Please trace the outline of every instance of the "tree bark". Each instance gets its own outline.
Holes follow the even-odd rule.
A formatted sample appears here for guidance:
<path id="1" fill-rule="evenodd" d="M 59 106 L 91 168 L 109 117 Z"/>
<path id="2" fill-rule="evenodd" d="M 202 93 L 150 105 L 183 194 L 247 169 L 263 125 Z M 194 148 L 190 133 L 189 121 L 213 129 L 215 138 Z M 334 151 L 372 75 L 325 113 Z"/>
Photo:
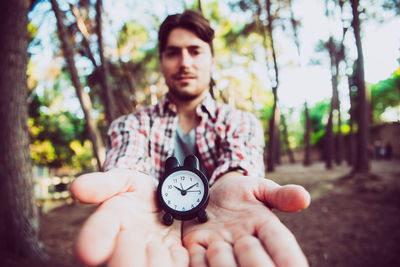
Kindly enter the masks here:
<path id="1" fill-rule="evenodd" d="M 349 112 L 350 116 L 349 121 L 349 125 L 350 129 L 348 139 L 348 162 L 349 166 L 353 166 L 355 161 L 355 148 L 354 127 L 355 113 L 354 102 L 354 98 L 353 94 L 352 87 L 355 86 L 352 81 L 352 77 L 348 76 L 349 93 L 350 107 Z"/>
<path id="2" fill-rule="evenodd" d="M 342 126 L 341 119 L 341 114 L 340 109 L 339 107 L 337 117 L 337 121 L 338 131 L 336 135 L 335 150 L 335 156 L 336 164 L 340 166 L 343 160 L 343 137 L 341 129 L 341 124 Z"/>
<path id="3" fill-rule="evenodd" d="M 113 94 L 112 93 L 108 82 L 109 72 L 108 63 L 104 57 L 104 48 L 102 34 L 102 1 L 98 0 L 96 3 L 96 31 L 98 46 L 98 51 L 100 58 L 100 65 L 98 65 L 91 50 L 89 40 L 89 34 L 84 22 L 84 19 L 76 6 L 70 4 L 71 11 L 74 15 L 77 22 L 77 27 L 79 31 L 82 35 L 82 43 L 87 52 L 87 56 L 90 60 L 95 70 L 95 75 L 99 78 L 100 86 L 102 90 L 102 101 L 104 105 L 104 112 L 109 125 L 118 115 Z"/>
<path id="4" fill-rule="evenodd" d="M 50 0 L 55 15 L 57 20 L 57 25 L 59 38 L 61 42 L 62 48 L 69 72 L 70 72 L 71 80 L 74 86 L 84 114 L 86 121 L 86 126 L 88 130 L 89 137 L 92 143 L 94 155 L 97 161 L 97 165 L 99 170 L 101 170 L 102 164 L 104 161 L 104 148 L 102 144 L 101 136 L 98 130 L 95 122 L 90 113 L 92 108 L 90 98 L 87 93 L 85 93 L 82 87 L 75 64 L 74 59 L 74 54 L 73 47 L 70 40 L 68 32 L 64 24 L 63 20 L 63 16 L 59 8 L 58 4 L 56 0 Z"/>
<path id="5" fill-rule="evenodd" d="M 325 163 L 325 167 L 328 169 L 332 169 L 333 148 L 333 110 L 331 106 L 329 115 L 328 122 L 326 126 L 326 130 L 324 138 L 324 147 Z"/>
<path id="6" fill-rule="evenodd" d="M 274 126 L 275 131 L 274 135 L 275 141 L 274 162 L 278 165 L 282 164 L 281 163 L 281 142 L 280 127 L 279 129 L 281 114 L 279 109 L 276 110 L 275 121 L 275 128 Z"/>
<path id="7" fill-rule="evenodd" d="M 334 156 L 335 152 L 333 128 L 334 115 L 334 111 L 338 109 L 338 93 L 337 89 L 338 77 L 338 62 L 337 64 L 335 49 L 336 51 L 336 45 L 332 37 L 330 36 L 328 41 L 326 45 L 327 47 L 330 58 L 330 67 L 331 75 L 332 93 L 329 117 L 328 122 L 326 127 L 325 142 L 325 152 L 326 168 L 331 170 L 332 166 L 332 160 Z M 325 12 L 329 13 L 328 10 Z"/>
<path id="8" fill-rule="evenodd" d="M 283 127 L 282 131 L 284 140 L 285 148 L 286 146 L 286 151 L 288 155 L 290 163 L 294 164 L 295 162 L 295 160 L 292 149 L 291 149 L 288 137 L 288 133 L 287 126 L 285 118 L 285 117 L 282 113 L 281 118 L 281 122 Z"/>
<path id="9" fill-rule="evenodd" d="M 350 0 L 351 4 L 353 17 L 352 26 L 355 37 L 358 55 L 356 63 L 357 66 L 356 71 L 356 80 L 358 92 L 357 95 L 357 122 L 358 126 L 357 133 L 357 140 L 356 159 L 355 163 L 353 167 L 353 171 L 363 173 L 369 173 L 370 167 L 367 148 L 369 139 L 368 103 L 366 93 L 364 74 L 364 63 L 361 39 L 360 30 L 360 24 L 358 6 L 359 8 L 359 0 Z"/>
<path id="10" fill-rule="evenodd" d="M 274 46 L 274 41 L 272 33 L 273 31 L 273 18 L 271 12 L 271 0 L 266 0 L 266 4 L 267 18 L 268 23 L 267 26 L 270 39 L 270 43 L 273 61 L 274 71 L 275 75 L 272 88 L 274 99 L 271 120 L 270 119 L 269 138 L 268 144 L 267 167 L 267 172 L 273 172 L 275 168 L 274 167 L 274 153 L 276 144 L 275 143 L 275 132 L 276 122 L 277 104 L 278 100 L 277 93 L 279 82 L 278 68 L 277 61 L 276 52 Z"/>
<path id="11" fill-rule="evenodd" d="M 118 59 L 119 62 L 123 72 L 123 75 L 125 79 L 129 89 L 129 98 L 128 98 L 132 112 L 136 109 L 137 103 L 135 95 L 136 95 L 136 90 L 134 82 L 134 78 L 131 71 L 126 63 L 122 61 L 121 48 L 120 44 L 117 39 L 117 49 L 119 58 Z M 116 103 L 120 102 L 119 97 L 119 96 L 123 95 L 123 93 L 118 91 L 122 90 L 120 88 L 119 90 L 115 90 L 114 95 Z M 118 104 L 118 107 L 121 115 L 122 114 L 128 114 L 126 113 L 121 113 L 121 109 Z"/>
<path id="12" fill-rule="evenodd" d="M 296 20 L 294 16 L 294 12 L 292 2 L 292 0 L 290 0 L 288 1 L 290 13 L 290 19 L 293 32 L 293 38 L 297 49 L 297 53 L 300 59 L 301 54 L 300 43 L 298 35 L 298 25 L 297 27 L 298 22 Z M 301 59 L 300 61 L 299 60 L 301 66 Z"/>
<path id="13" fill-rule="evenodd" d="M 268 136 L 269 134 L 267 153 L 267 171 L 272 173 L 275 169 L 275 160 L 276 142 L 275 138 L 276 134 L 275 127 L 276 129 L 276 121 L 275 117 L 276 117 L 277 110 L 276 105 L 277 107 L 277 102 L 276 98 L 277 98 L 276 90 L 277 89 L 273 88 L 274 102 L 273 101 L 272 113 L 271 117 L 269 121 L 269 125 Z"/>
<path id="14" fill-rule="evenodd" d="M 77 30 L 81 33 L 82 37 L 82 43 L 84 47 L 86 50 L 87 55 L 86 55 L 92 63 L 95 69 L 99 68 L 98 67 L 98 66 L 95 59 L 93 54 L 90 48 L 90 44 L 88 38 L 89 38 L 89 34 L 87 28 L 86 28 L 84 20 L 78 8 L 70 3 L 69 5 L 72 12 L 76 20 Z"/>
<path id="15" fill-rule="evenodd" d="M 311 165 L 311 150 L 310 143 L 311 123 L 308 109 L 307 102 L 305 102 L 305 107 L 304 111 L 305 117 L 305 124 L 304 141 L 305 145 L 304 150 L 304 157 L 303 164 L 304 166 L 308 166 Z"/>
<path id="16" fill-rule="evenodd" d="M 28 35 L 27 30 L 28 20 L 27 15 L 30 2 L 26 0 L 8 0 L 3 2 L 0 14 L 0 35 L 2 39 L 0 46 L 1 61 L 0 66 L 0 119 L 2 126 L 0 133 L 0 171 L 1 175 L 0 188 L 0 249 L 25 257 L 43 258 L 39 239 L 39 218 L 35 200 L 33 188 L 32 167 L 29 150 L 29 139 L 27 123 L 28 118 L 27 101 L 28 92 L 26 75 Z"/>
<path id="17" fill-rule="evenodd" d="M 202 13 L 203 12 L 202 9 L 202 5 L 201 0 L 196 1 L 198 2 L 198 11 Z"/>
<path id="18" fill-rule="evenodd" d="M 100 70 L 100 78 L 102 86 L 104 103 L 105 107 L 106 118 L 109 124 L 118 116 L 113 93 L 109 85 L 109 70 L 108 63 L 104 55 L 104 47 L 102 33 L 102 0 L 97 0 L 96 5 L 96 29 L 98 40 L 98 50 L 100 58 L 101 63 Z"/>
<path id="19" fill-rule="evenodd" d="M 136 109 L 136 108 L 132 103 L 132 102 L 128 96 L 123 91 L 119 89 L 120 90 L 114 90 L 114 93 L 113 93 L 115 101 L 116 101 L 119 113 L 122 114 L 128 114 L 133 113 Z"/>

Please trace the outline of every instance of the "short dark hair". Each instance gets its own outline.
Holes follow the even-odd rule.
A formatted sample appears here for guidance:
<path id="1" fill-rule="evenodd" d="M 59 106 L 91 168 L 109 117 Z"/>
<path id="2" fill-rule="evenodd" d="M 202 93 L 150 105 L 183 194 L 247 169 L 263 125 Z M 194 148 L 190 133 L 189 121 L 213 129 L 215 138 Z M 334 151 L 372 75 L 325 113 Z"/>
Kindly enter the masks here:
<path id="1" fill-rule="evenodd" d="M 198 37 L 205 42 L 209 44 L 212 53 L 213 55 L 213 47 L 212 42 L 214 38 L 214 31 L 211 27 L 208 20 L 201 13 L 197 11 L 192 10 L 188 10 L 183 13 L 179 14 L 169 15 L 164 21 L 161 25 L 159 30 L 158 41 L 159 54 L 160 58 L 164 50 L 165 50 L 168 37 L 171 31 L 176 28 L 182 28 L 190 31 L 194 33 Z"/>

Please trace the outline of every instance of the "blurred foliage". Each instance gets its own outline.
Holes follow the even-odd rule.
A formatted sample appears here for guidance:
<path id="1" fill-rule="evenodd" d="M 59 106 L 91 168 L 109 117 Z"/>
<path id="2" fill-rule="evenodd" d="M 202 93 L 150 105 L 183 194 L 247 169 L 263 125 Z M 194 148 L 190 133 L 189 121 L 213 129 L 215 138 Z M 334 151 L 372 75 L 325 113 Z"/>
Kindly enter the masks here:
<path id="1" fill-rule="evenodd" d="M 317 144 L 320 139 L 324 136 L 325 132 L 325 126 L 328 120 L 330 107 L 330 99 L 326 99 L 316 103 L 313 107 L 309 107 L 309 112 L 311 131 L 311 135 L 310 144 L 313 145 Z M 301 117 L 301 125 L 305 126 L 305 119 L 304 110 L 302 110 Z M 302 144 L 303 137 L 303 133 L 301 133 L 301 138 L 297 138 Z"/>
<path id="2" fill-rule="evenodd" d="M 210 1 L 202 5 L 205 16 L 210 19 L 211 24 L 215 31 L 214 49 L 216 57 L 216 69 L 213 75 L 216 85 L 214 89 L 215 97 L 220 101 L 254 113 L 260 118 L 266 133 L 268 129 L 268 122 L 272 112 L 273 96 L 271 91 L 267 64 L 271 59 L 267 49 L 268 41 L 263 36 L 258 19 L 262 20 L 262 25 L 266 27 L 265 14 L 265 3 L 252 0 L 231 0 L 228 5 L 231 12 L 221 9 L 222 4 L 218 1 Z M 51 46 L 45 48 L 51 50 L 53 58 L 46 70 L 40 69 L 38 62 L 29 61 L 27 70 L 29 94 L 29 130 L 31 138 L 31 156 L 35 164 L 57 168 L 66 166 L 71 168 L 76 172 L 89 171 L 93 169 L 91 144 L 88 140 L 83 117 L 76 100 L 55 32 L 55 28 L 50 32 L 45 33 L 49 36 Z M 159 67 L 156 33 L 162 17 L 152 9 L 144 22 L 133 16 L 123 22 L 115 32 L 104 33 L 105 55 L 110 69 L 109 83 L 120 107 L 126 101 L 130 102 L 134 108 L 150 104 L 151 86 L 157 89 L 156 94 L 159 98 L 166 89 Z M 71 40 L 77 49 L 76 60 L 82 84 L 90 96 L 93 104 L 92 112 L 104 137 L 107 125 L 104 114 L 98 70 L 88 58 L 88 48 L 84 47 L 82 35 L 77 29 L 74 17 L 68 8 L 67 1 L 60 0 L 64 5 L 65 22 L 71 34 Z M 400 100 L 400 68 L 391 77 L 370 87 L 374 120 L 377 122 L 382 121 L 382 115 L 388 107 L 398 107 Z M 324 135 L 330 107 L 330 99 L 325 99 L 309 108 L 311 123 L 311 144 L 316 145 Z M 286 118 L 291 148 L 302 147 L 303 141 L 304 119 L 303 110 L 280 107 L 278 101 L 278 106 Z M 98 62 L 94 15 L 93 2 L 86 1 L 87 5 L 79 7 L 89 30 L 90 49 Z M 47 20 L 51 10 L 45 10 L 45 1 L 36 5 L 42 12 L 39 27 L 30 22 L 28 26 L 30 46 L 43 50 L 44 45 L 38 36 L 41 29 L 40 25 Z M 276 19 L 277 27 L 287 34 L 291 35 L 287 1 L 274 1 L 273 12 L 281 11 L 286 17 Z M 106 10 L 104 14 L 104 30 L 109 29 L 119 19 L 108 16 Z M 398 7 L 397 1 L 384 0 L 386 7 Z M 346 133 L 350 130 L 347 122 L 343 120 L 341 132 Z M 189 8 L 198 8 L 195 0 Z M 278 53 L 284 53 L 279 46 Z M 231 13 L 238 15 L 232 19 Z"/>
<path id="3" fill-rule="evenodd" d="M 94 160 L 92 151 L 92 145 L 90 141 L 89 140 L 85 140 L 83 144 L 79 141 L 77 140 L 73 140 L 72 142 L 71 140 L 69 147 L 73 150 L 74 154 L 71 157 L 71 167 L 75 169 L 75 170 L 86 171 L 93 171 L 95 170 L 94 165 L 95 167 L 96 163 Z"/>
<path id="4" fill-rule="evenodd" d="M 379 82 L 371 86 L 371 103 L 373 111 L 373 116 L 374 122 L 378 123 L 383 121 L 382 117 L 381 117 L 384 112 L 389 108 L 395 108 L 400 106 L 400 68 L 398 68 L 391 77 L 385 80 Z"/>
<path id="5" fill-rule="evenodd" d="M 30 118 L 28 123 L 31 140 L 31 156 L 35 164 L 58 168 L 64 166 L 73 166 L 78 172 L 86 169 L 90 166 L 91 158 L 86 162 L 73 162 L 73 158 L 79 155 L 70 147 L 70 143 L 74 141 L 83 143 L 86 138 L 84 128 L 85 121 L 81 118 L 67 110 L 63 106 L 64 98 L 60 89 L 60 76 L 53 85 L 53 87 L 47 88 L 43 94 L 43 96 L 39 96 L 35 93 L 33 93 L 31 102 L 29 106 L 29 114 Z M 89 149 L 86 153 L 92 153 Z"/>
<path id="6" fill-rule="evenodd" d="M 387 10 L 392 11 L 397 15 L 400 15 L 400 0 L 384 0 L 383 7 L 383 8 Z"/>

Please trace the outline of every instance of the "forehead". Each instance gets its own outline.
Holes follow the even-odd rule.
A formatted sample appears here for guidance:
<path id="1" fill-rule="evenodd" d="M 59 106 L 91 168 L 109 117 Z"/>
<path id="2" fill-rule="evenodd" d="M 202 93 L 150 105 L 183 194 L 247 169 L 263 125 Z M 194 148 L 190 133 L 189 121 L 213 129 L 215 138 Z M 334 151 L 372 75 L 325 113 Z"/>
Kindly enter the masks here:
<path id="1" fill-rule="evenodd" d="M 184 48 L 196 46 L 198 47 L 202 47 L 206 48 L 209 47 L 208 43 L 202 40 L 194 33 L 188 30 L 181 28 L 175 28 L 169 33 L 166 44 L 166 49 L 171 48 Z"/>

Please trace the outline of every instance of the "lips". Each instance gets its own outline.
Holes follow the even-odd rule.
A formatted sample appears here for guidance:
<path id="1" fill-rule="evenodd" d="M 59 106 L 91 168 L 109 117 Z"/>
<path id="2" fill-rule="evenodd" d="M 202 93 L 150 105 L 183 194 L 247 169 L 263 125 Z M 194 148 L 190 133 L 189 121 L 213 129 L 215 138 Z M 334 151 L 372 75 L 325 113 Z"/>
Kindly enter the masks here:
<path id="1" fill-rule="evenodd" d="M 190 76 L 179 76 L 175 78 L 179 80 L 186 79 L 193 79 L 196 77 Z"/>
<path id="2" fill-rule="evenodd" d="M 176 80 L 183 81 L 181 80 L 186 80 L 195 79 L 196 77 L 195 75 L 191 74 L 175 74 L 177 75 L 173 75 L 173 78 Z"/>

